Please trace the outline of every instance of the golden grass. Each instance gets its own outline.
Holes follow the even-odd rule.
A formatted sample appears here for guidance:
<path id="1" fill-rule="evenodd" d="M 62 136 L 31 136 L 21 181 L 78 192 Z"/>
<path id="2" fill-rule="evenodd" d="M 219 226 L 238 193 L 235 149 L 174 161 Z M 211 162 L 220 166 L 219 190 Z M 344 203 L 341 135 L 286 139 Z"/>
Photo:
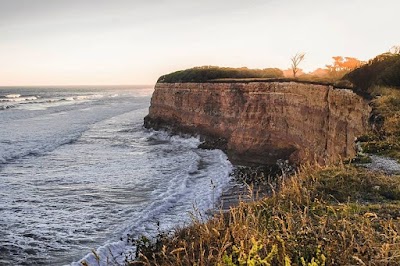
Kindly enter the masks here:
<path id="1" fill-rule="evenodd" d="M 345 165 L 331 167 L 309 166 L 302 167 L 297 174 L 282 181 L 279 185 L 279 193 L 274 193 L 270 197 L 250 203 L 243 203 L 226 213 L 222 213 L 205 222 L 195 218 L 191 226 L 179 229 L 170 237 L 159 237 L 156 245 L 139 246 L 140 257 L 130 265 L 400 265 L 400 203 L 400 178 L 371 172 Z"/>

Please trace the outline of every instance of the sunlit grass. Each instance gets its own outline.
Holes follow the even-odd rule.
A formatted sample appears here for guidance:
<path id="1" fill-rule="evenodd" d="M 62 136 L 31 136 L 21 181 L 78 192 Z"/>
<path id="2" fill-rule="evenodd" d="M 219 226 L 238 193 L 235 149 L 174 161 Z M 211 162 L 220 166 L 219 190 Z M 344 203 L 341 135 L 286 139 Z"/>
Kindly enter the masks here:
<path id="1" fill-rule="evenodd" d="M 280 182 L 279 193 L 274 193 L 269 197 L 250 203 L 243 203 L 226 213 L 222 213 L 204 223 L 201 219 L 194 219 L 192 225 L 185 228 L 177 229 L 173 236 L 162 236 L 157 239 L 158 248 L 153 245 L 140 247 L 140 258 L 131 264 L 154 265 L 400 265 L 400 203 L 400 177 L 374 173 L 346 165 L 330 167 L 310 166 L 303 166 L 298 173 Z"/>

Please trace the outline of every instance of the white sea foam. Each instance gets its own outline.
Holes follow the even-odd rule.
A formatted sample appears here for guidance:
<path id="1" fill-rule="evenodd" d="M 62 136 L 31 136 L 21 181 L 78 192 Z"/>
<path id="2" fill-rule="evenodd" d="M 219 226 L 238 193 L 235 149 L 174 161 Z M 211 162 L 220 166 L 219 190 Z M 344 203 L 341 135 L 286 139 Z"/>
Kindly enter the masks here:
<path id="1" fill-rule="evenodd" d="M 133 254 L 136 248 L 127 242 L 128 235 L 139 238 L 141 234 L 151 238 L 155 236 L 158 230 L 172 230 L 175 226 L 186 224 L 190 222 L 190 217 L 189 212 L 195 212 L 192 206 L 195 206 L 196 210 L 204 214 L 206 210 L 213 208 L 215 202 L 222 193 L 223 189 L 226 188 L 230 180 L 229 174 L 232 170 L 232 166 L 223 152 L 219 150 L 197 150 L 185 158 L 188 163 L 186 168 L 176 172 L 168 181 L 167 189 L 162 189 L 151 191 L 155 197 L 149 205 L 141 211 L 140 215 L 133 217 L 129 226 L 125 229 L 121 235 L 122 240 L 108 243 L 96 249 L 95 253 L 88 253 L 85 257 L 78 261 L 70 264 L 74 266 L 81 266 L 84 261 L 89 265 L 95 265 L 106 266 L 110 260 L 119 265 L 123 265 L 126 258 Z M 149 138 L 156 138 L 161 141 L 167 140 L 174 145 L 184 145 L 195 149 L 199 143 L 199 138 L 184 138 L 176 136 L 170 136 L 167 132 L 151 132 Z M 178 213 L 173 212 L 174 209 L 180 208 Z M 159 220 L 160 228 L 154 223 Z M 170 164 L 177 163 L 170 160 Z"/>
<path id="2" fill-rule="evenodd" d="M 104 95 L 98 94 L 95 94 L 91 95 L 79 95 L 73 96 L 62 98 L 62 100 L 69 101 L 81 101 L 88 100 L 99 99 L 104 97 Z"/>
<path id="3" fill-rule="evenodd" d="M 22 95 L 18 94 L 9 94 L 4 96 L 6 97 L 4 98 L 18 98 Z"/>
<path id="4" fill-rule="evenodd" d="M 19 97 L 6 97 L 10 95 L 6 95 L 5 98 L 0 99 L 0 101 L 5 102 L 17 102 L 30 101 L 35 100 L 38 98 L 35 96 L 30 96 L 20 97 L 20 95 L 17 96 Z"/>
<path id="5" fill-rule="evenodd" d="M 50 104 L 54 107 L 41 110 L 29 111 L 21 107 L 2 112 L 0 116 L 0 193 L 1 198 L 0 205 L 0 247 L 0 264 L 20 265 L 25 264 L 64 265 L 84 258 L 97 266 L 96 258 L 89 254 L 92 249 L 97 250 L 103 260 L 117 256 L 120 263 L 133 247 L 126 244 L 127 234 L 137 237 L 143 234 L 150 237 L 156 235 L 159 221 L 161 230 L 167 230 L 190 221 L 190 213 L 195 205 L 201 212 L 211 208 L 230 178 L 231 164 L 220 150 L 202 150 L 197 148 L 200 142 L 199 138 L 171 136 L 164 132 L 149 131 L 142 129 L 143 118 L 147 113 L 150 98 L 136 98 L 136 94 L 123 91 L 115 98 L 105 97 L 86 102 L 74 101 L 67 105 L 57 105 L 65 101 L 45 103 L 47 99 L 61 99 L 69 96 L 75 97 L 76 93 L 51 94 L 46 91 L 45 97 L 39 92 L 41 103 L 27 104 L 22 107 Z M 16 256 L 10 257 L 10 252 Z"/>

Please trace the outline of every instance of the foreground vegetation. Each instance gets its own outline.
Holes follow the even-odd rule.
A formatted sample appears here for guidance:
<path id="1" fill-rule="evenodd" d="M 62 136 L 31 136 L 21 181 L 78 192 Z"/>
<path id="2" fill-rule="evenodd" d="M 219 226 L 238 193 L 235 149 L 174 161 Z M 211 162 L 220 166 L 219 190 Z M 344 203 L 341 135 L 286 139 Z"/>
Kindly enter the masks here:
<path id="1" fill-rule="evenodd" d="M 328 167 L 304 166 L 294 175 L 281 181 L 279 185 L 279 192 L 261 200 L 246 204 L 242 203 L 236 208 L 231 209 L 228 213 L 218 215 L 204 223 L 199 219 L 195 220 L 191 226 L 177 230 L 174 235 L 169 237 L 159 236 L 154 244 L 139 245 L 139 260 L 131 263 L 131 265 L 400 265 L 400 176 L 389 176 L 360 169 L 347 165 Z"/>

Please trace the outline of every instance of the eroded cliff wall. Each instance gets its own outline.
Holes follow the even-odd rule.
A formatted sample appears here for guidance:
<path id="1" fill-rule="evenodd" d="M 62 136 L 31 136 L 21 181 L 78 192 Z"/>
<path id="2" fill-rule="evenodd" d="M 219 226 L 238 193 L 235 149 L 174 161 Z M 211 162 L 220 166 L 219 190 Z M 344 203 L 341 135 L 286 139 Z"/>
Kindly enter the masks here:
<path id="1" fill-rule="evenodd" d="M 367 132 L 370 108 L 364 99 L 349 90 L 337 89 L 327 85 L 317 85 L 294 82 L 250 82 L 248 83 L 157 83 L 153 94 L 149 114 L 145 119 L 145 126 L 157 129 L 164 128 L 170 129 L 176 132 L 199 134 L 218 147 L 226 150 L 230 159 L 235 162 L 247 164 L 273 164 L 279 159 L 288 159 L 293 163 L 299 163 L 308 160 L 315 160 L 324 163 L 355 156 L 355 138 Z"/>

